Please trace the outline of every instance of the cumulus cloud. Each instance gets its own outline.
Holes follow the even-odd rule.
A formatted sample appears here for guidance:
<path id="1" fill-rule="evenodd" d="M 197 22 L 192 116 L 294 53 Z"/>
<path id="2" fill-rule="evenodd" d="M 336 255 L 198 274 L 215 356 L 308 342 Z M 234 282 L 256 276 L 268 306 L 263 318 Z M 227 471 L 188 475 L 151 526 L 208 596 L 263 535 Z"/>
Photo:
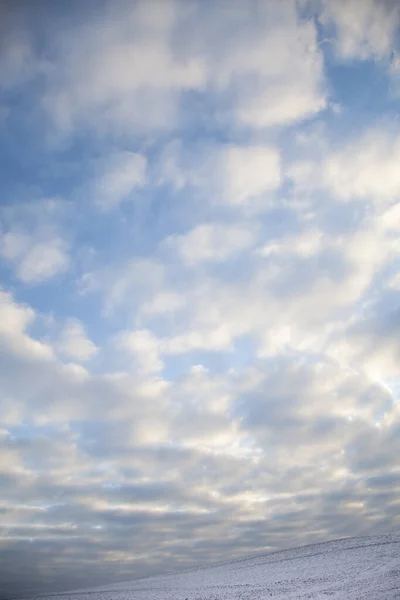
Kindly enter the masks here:
<path id="1" fill-rule="evenodd" d="M 0 137 L 10 150 L 4 171 L 0 249 L 3 288 L 0 293 L 0 486 L 0 587 L 8 597 L 96 585 L 243 555 L 350 535 L 388 530 L 399 525 L 399 342 L 399 138 L 386 78 L 395 63 L 397 4 L 388 2 L 216 2 L 206 8 L 202 2 L 108 2 L 71 10 L 44 8 L 36 18 L 28 5 L 8 20 L 10 32 L 0 68 L 0 106 L 6 106 Z M 357 111 L 348 99 L 353 74 L 369 87 L 370 70 L 383 76 L 373 81 L 382 93 L 370 113 Z"/>
<path id="2" fill-rule="evenodd" d="M 207 91 L 226 104 L 228 117 L 242 126 L 254 128 L 286 125 L 314 115 L 327 106 L 322 58 L 313 21 L 300 20 L 294 0 L 278 6 L 234 3 L 230 12 L 216 5 L 210 15 L 199 2 L 193 0 L 188 5 L 176 0 L 149 5 L 142 0 L 114 7 L 111 2 L 88 11 L 88 18 L 80 21 L 73 18 L 67 25 L 55 19 L 54 30 L 57 34 L 50 38 L 52 52 L 44 59 L 36 54 L 33 41 L 14 43 L 4 68 L 6 75 L 14 64 L 22 75 L 29 71 L 32 77 L 45 83 L 40 104 L 52 121 L 56 135 L 66 136 L 84 127 L 105 132 L 118 131 L 120 135 L 167 130 L 179 126 L 181 100 L 189 93 L 204 95 Z"/>
<path id="3" fill-rule="evenodd" d="M 275 148 L 261 147 L 230 147 L 224 152 L 222 160 L 223 164 L 223 188 L 227 201 L 240 204 L 245 203 L 253 197 L 257 197 L 266 192 L 272 191 L 278 188 L 281 182 L 280 163 L 280 159 L 279 154 Z"/>
<path id="4" fill-rule="evenodd" d="M 163 364 L 159 357 L 160 353 L 160 345 L 156 337 L 149 330 L 138 330 L 136 331 L 120 333 L 117 342 L 119 346 L 130 354 L 136 362 L 140 372 L 147 373 L 159 372 L 163 368 Z"/>
<path id="5" fill-rule="evenodd" d="M 273 202 L 275 194 L 283 184 L 282 163 L 279 150 L 274 144 L 233 144 L 209 143 L 197 148 L 187 150 L 180 142 L 176 141 L 167 146 L 160 156 L 157 172 L 159 185 L 170 185 L 176 192 L 183 190 L 193 191 L 201 197 L 206 206 L 218 205 L 248 214 L 259 213 L 268 210 Z"/>
<path id="6" fill-rule="evenodd" d="M 394 45 L 400 18 L 399 6 L 394 0 L 367 0 L 363 3 L 356 0 L 341 0 L 333 3 L 325 0 L 322 21 L 330 21 L 335 25 L 336 33 L 335 48 L 340 58 L 347 60 L 358 59 L 364 60 L 370 58 L 375 59 L 390 58 Z"/>
<path id="7" fill-rule="evenodd" d="M 293 2 L 276 5 L 266 3 L 261 5 L 252 4 L 246 5 L 236 1 L 231 11 L 226 11 L 223 6 L 216 6 L 213 15 L 200 10 L 189 23 L 193 28 L 192 47 L 206 56 L 210 79 L 218 90 L 229 90 L 234 101 L 228 105 L 232 112 L 232 117 L 243 127 L 266 128 L 286 125 L 310 117 L 324 108 L 326 104 L 326 93 L 324 81 L 322 56 L 318 47 L 315 28 L 312 22 L 300 20 Z M 195 17 L 199 24 L 194 29 Z"/>
<path id="8" fill-rule="evenodd" d="M 55 239 L 45 243 L 33 244 L 27 251 L 17 266 L 16 272 L 18 277 L 25 283 L 38 283 L 52 277 L 58 273 L 64 271 L 68 266 L 68 257 L 66 251 L 65 244 L 60 240 Z"/>
<path id="9" fill-rule="evenodd" d="M 383 126 L 369 131 L 357 139 L 349 140 L 347 144 L 329 153 L 317 162 L 310 160 L 295 162 L 289 169 L 289 176 L 300 189 L 307 190 L 319 187 L 328 191 L 341 201 L 372 200 L 378 203 L 396 200 L 399 190 L 400 180 L 396 166 L 399 152 L 399 138 L 396 133 Z"/>
<path id="10" fill-rule="evenodd" d="M 79 377 L 48 358 L 16 354 L 6 347 L 10 362 L 2 377 L 2 394 L 23 369 L 19 391 L 20 425 L 13 423 L 7 412 L 0 438 L 0 450 L 4 460 L 2 505 L 6 526 L 2 542 L 17 560 L 14 565 L 6 560 L 8 582 L 25 559 L 30 538 L 42 565 L 40 573 L 34 560 L 19 591 L 30 591 L 39 585 L 39 578 L 55 589 L 67 587 L 73 572 L 73 585 L 80 587 L 89 577 L 102 581 L 94 565 L 101 562 L 104 581 L 187 565 L 187 538 L 189 534 L 198 563 L 217 559 L 222 549 L 216 543 L 210 556 L 209 546 L 217 530 L 219 539 L 234 534 L 228 550 L 233 557 L 256 546 L 277 548 L 297 540 L 320 540 L 327 536 L 361 532 L 370 518 L 377 524 L 395 507 L 397 485 L 395 461 L 387 459 L 396 455 L 399 415 L 387 389 L 369 383 L 356 373 L 323 361 L 307 365 L 300 360 L 260 361 L 238 374 L 215 375 L 202 368 L 192 368 L 174 387 L 160 379 L 136 380 L 128 375 Z M 377 489 L 386 489 L 385 513 L 382 513 L 382 498 L 372 492 Z M 373 456 L 365 450 L 366 439 L 377 450 Z M 85 569 L 74 569 L 76 556 Z M 26 311 L 8 297 L 16 311 Z M 47 420 L 36 419 L 43 410 Z M 65 552 L 65 541 L 73 552 Z M 296 515 L 296 525 L 288 515 Z M 307 530 L 321 533 L 304 535 Z"/>
<path id="11" fill-rule="evenodd" d="M 100 266 L 92 272 L 84 273 L 79 283 L 79 290 L 84 295 L 107 292 L 104 296 L 104 313 L 113 313 L 126 305 L 126 299 L 130 299 L 132 311 L 144 302 L 151 302 L 162 289 L 165 279 L 165 267 L 161 261 L 154 259 L 137 257 L 118 266 L 108 265 L 103 268 Z"/>
<path id="12" fill-rule="evenodd" d="M 146 158 L 142 155 L 138 153 L 128 152 L 122 152 L 113 155 L 106 160 L 98 168 L 99 174 L 97 179 L 93 185 L 91 192 L 95 203 L 103 210 L 108 211 L 118 206 L 120 202 L 124 201 L 135 188 L 140 188 L 144 186 L 146 182 Z"/>
<path id="13" fill-rule="evenodd" d="M 2 331 L 11 333 L 13 332 L 23 333 L 28 324 L 31 322 L 34 317 L 34 312 L 31 308 L 24 306 L 19 306 L 14 304 L 10 293 L 2 291 L 1 294 L 1 302 L 3 315 L 2 324 Z"/>
<path id="14" fill-rule="evenodd" d="M 359 61 L 373 61 L 381 67 L 389 78 L 390 92 L 393 98 L 398 97 L 399 91 L 398 46 L 398 30 L 400 23 L 400 10 L 396 0 L 367 0 L 363 3 L 356 0 L 340 0 L 336 2 L 331 2 L 324 0 L 319 18 L 321 23 L 327 30 L 327 35 L 332 36 L 325 39 L 332 44 L 336 59 L 348 63 Z"/>
<path id="15" fill-rule="evenodd" d="M 62 331 L 57 346 L 59 352 L 73 360 L 79 362 L 88 360 L 96 354 L 97 350 L 95 345 L 87 336 L 83 324 L 75 319 L 69 319 Z"/>
<path id="16" fill-rule="evenodd" d="M 175 245 L 183 261 L 189 265 L 200 263 L 206 261 L 224 261 L 246 249 L 253 245 L 255 240 L 255 233 L 249 228 L 239 225 L 235 225 L 229 226 L 217 224 L 201 224 L 185 235 L 171 238 L 167 241 L 171 244 Z"/>
<path id="17" fill-rule="evenodd" d="M 44 200 L 29 204 L 25 203 L 15 207 L 5 207 L 2 212 L 0 223 L 3 229 L 3 233 L 0 243 L 0 256 L 8 263 L 14 267 L 16 276 L 24 283 L 37 284 L 45 281 L 66 270 L 69 265 L 69 245 L 60 232 L 58 222 L 59 214 L 62 209 L 61 204 L 55 200 Z"/>
<path id="18" fill-rule="evenodd" d="M 158 2 L 152 6 L 140 1 L 133 4 L 124 4 L 118 8 L 109 3 L 105 10 L 96 11 L 96 19 L 83 23 L 78 34 L 75 30 L 63 32 L 57 48 L 59 69 L 43 99 L 44 105 L 61 131 L 67 132 L 89 119 L 89 123 L 94 127 L 100 115 L 103 120 L 103 128 L 116 127 L 122 132 L 127 128 L 141 131 L 149 129 L 167 128 L 176 117 L 176 94 L 182 91 L 202 88 L 205 83 L 205 68 L 201 58 L 186 59 L 175 56 L 170 41 L 172 32 L 179 15 L 177 2 Z M 71 49 L 71 38 L 76 42 Z M 87 57 L 82 64 L 81 56 Z"/>

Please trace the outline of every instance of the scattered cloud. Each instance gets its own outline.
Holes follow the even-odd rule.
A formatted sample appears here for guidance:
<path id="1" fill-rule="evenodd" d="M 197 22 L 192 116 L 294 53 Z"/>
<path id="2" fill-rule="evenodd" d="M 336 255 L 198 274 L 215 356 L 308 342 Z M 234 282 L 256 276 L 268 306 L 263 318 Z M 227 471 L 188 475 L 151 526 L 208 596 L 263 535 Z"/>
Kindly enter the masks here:
<path id="1" fill-rule="evenodd" d="M 67 133 L 85 123 L 96 128 L 100 116 L 103 129 L 117 128 L 122 134 L 127 128 L 131 131 L 142 131 L 168 128 L 176 118 L 177 103 L 176 94 L 182 91 L 201 89 L 205 84 L 205 67 L 201 58 L 185 59 L 175 56 L 170 43 L 173 29 L 179 16 L 179 2 L 157 2 L 151 7 L 141 0 L 132 5 L 124 4 L 118 9 L 110 4 L 92 20 L 83 22 L 77 29 L 64 31 L 57 46 L 57 60 L 59 68 L 43 98 L 44 106 L 61 132 Z M 153 18 L 156 11 L 160 17 Z M 82 55 L 87 58 L 82 64 Z"/>
<path id="2" fill-rule="evenodd" d="M 126 332 L 120 334 L 117 341 L 119 346 L 130 354 L 137 364 L 139 371 L 146 374 L 161 371 L 163 367 L 163 364 L 159 356 L 160 352 L 159 343 L 156 337 L 149 330 L 136 330 L 138 331 Z"/>
<path id="3" fill-rule="evenodd" d="M 26 283 L 39 283 L 52 277 L 58 273 L 64 271 L 68 266 L 68 258 L 65 245 L 61 240 L 57 239 L 44 243 L 32 244 L 17 265 L 16 274 L 19 279 Z"/>
<path id="4" fill-rule="evenodd" d="M 373 200 L 376 204 L 395 200 L 399 192 L 400 180 L 396 166 L 399 153 L 399 137 L 393 129 L 389 131 L 385 126 L 368 131 L 356 139 L 350 140 L 346 144 L 322 157 L 320 161 L 302 160 L 294 163 L 289 169 L 289 176 L 300 189 L 307 190 L 319 187 L 329 192 L 336 198 L 342 201 Z"/>
<path id="5" fill-rule="evenodd" d="M 102 210 L 107 211 L 117 207 L 123 201 L 127 199 L 132 191 L 136 188 L 142 188 L 146 182 L 146 158 L 142 155 L 138 153 L 128 152 L 123 152 L 113 155 L 105 160 L 103 166 L 99 165 L 99 174 L 91 192 L 95 202 Z"/>
<path id="6" fill-rule="evenodd" d="M 230 147 L 222 154 L 223 182 L 223 192 L 228 202 L 239 205 L 247 202 L 252 198 L 277 189 L 281 183 L 281 178 L 280 159 L 278 151 L 274 148 L 268 147 Z"/>
<path id="7" fill-rule="evenodd" d="M 0 142 L 5 153 L 0 212 L 0 392 L 2 421 L 0 431 L 0 589 L 8 597 L 110 583 L 222 559 L 344 536 L 383 531 L 399 526 L 399 352 L 399 128 L 394 113 L 399 16 L 398 3 L 344 0 L 336 2 L 223 2 L 137 1 L 83 6 L 31 9 L 27 3 L 0 3 L 1 18 L 0 104 L 6 116 L 0 124 Z M 379 91 L 362 110 L 355 109 L 348 96 L 357 81 Z"/>
<path id="8" fill-rule="evenodd" d="M 68 242 L 62 236 L 58 222 L 60 212 L 63 208 L 58 201 L 50 200 L 44 200 L 39 202 L 23 203 L 16 208 L 5 207 L 0 222 L 3 229 L 3 233 L 0 243 L 0 256 L 15 269 L 15 274 L 22 282 L 30 284 L 39 284 L 66 270 L 70 263 Z"/>
<path id="9" fill-rule="evenodd" d="M 390 59 L 396 42 L 397 29 L 400 21 L 400 11 L 397 2 L 392 0 L 367 0 L 363 3 L 356 0 L 340 0 L 334 3 L 325 0 L 322 20 L 334 23 L 336 32 L 335 48 L 339 57 L 346 60 Z"/>
<path id="10" fill-rule="evenodd" d="M 90 360 L 97 352 L 97 349 L 95 345 L 87 336 L 83 324 L 75 319 L 69 319 L 62 330 L 57 347 L 58 351 L 69 358 L 78 362 Z"/>
<path id="11" fill-rule="evenodd" d="M 191 265 L 203 262 L 212 261 L 219 262 L 224 261 L 250 247 L 254 244 L 256 237 L 255 232 L 250 228 L 240 225 L 236 225 L 228 226 L 214 223 L 212 224 L 201 224 L 191 231 L 184 235 L 170 238 L 168 242 L 176 247 L 184 263 Z"/>

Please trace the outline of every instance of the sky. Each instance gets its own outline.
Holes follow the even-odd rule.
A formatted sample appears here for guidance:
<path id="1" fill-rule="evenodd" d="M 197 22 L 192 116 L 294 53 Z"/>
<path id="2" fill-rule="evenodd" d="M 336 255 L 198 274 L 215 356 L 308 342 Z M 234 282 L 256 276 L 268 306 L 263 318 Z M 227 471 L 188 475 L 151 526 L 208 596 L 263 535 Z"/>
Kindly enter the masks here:
<path id="1" fill-rule="evenodd" d="M 156 0 L 60 2 L 0 1 L 0 597 L 82 588 L 351 535 L 386 532 L 400 526 L 400 236 L 400 4 L 395 0 Z"/>

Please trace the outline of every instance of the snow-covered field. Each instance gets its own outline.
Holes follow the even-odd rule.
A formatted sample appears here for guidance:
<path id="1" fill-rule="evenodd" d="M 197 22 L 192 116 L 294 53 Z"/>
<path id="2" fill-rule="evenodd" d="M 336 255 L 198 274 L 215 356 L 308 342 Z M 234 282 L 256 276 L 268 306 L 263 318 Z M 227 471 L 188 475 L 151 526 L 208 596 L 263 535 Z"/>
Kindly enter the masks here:
<path id="1" fill-rule="evenodd" d="M 132 582 L 49 596 L 41 596 L 41 600 L 152 600 L 250 600 L 274 598 L 293 599 L 390 600 L 400 597 L 400 532 L 388 534 L 345 539 L 302 547 L 268 554 L 254 558 L 238 560 L 207 567 L 188 570 L 178 573 L 136 580 Z"/>

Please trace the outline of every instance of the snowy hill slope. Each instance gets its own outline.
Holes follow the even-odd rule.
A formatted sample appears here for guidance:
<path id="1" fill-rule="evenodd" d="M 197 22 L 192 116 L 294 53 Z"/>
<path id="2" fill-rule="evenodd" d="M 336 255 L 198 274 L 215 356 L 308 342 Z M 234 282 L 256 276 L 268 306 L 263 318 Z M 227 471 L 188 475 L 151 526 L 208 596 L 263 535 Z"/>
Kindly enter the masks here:
<path id="1" fill-rule="evenodd" d="M 274 598 L 286 600 L 303 599 L 380 600 L 400 599 L 400 532 L 382 535 L 349 538 L 272 553 L 253 558 L 223 563 L 209 567 L 192 569 L 177 573 L 137 580 L 127 583 L 49 596 L 41 596 L 41 600 L 145 600 L 250 600 Z"/>

